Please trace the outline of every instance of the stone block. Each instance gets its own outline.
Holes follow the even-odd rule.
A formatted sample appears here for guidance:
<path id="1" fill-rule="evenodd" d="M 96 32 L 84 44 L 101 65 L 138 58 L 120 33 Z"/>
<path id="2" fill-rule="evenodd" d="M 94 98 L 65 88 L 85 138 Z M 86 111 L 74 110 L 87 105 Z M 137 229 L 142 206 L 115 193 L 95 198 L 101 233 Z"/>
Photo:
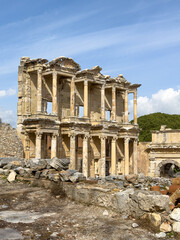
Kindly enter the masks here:
<path id="1" fill-rule="evenodd" d="M 10 183 L 11 182 L 15 181 L 17 173 L 16 172 L 12 170 L 9 175 L 7 179 Z"/>

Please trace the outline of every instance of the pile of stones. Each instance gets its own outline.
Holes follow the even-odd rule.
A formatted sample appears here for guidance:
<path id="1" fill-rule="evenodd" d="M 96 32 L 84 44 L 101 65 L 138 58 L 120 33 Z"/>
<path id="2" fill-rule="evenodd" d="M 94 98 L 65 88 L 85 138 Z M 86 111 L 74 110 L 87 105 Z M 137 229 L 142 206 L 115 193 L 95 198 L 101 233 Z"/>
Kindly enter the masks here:
<path id="1" fill-rule="evenodd" d="M 69 159 L 63 158 L 65 159 L 52 158 L 54 159 L 32 159 L 27 162 L 23 159 L 15 158 L 0 158 L 0 174 L 2 174 L 6 176 L 8 176 L 8 178 L 7 178 L 9 182 L 14 181 L 16 177 L 16 175 L 18 175 L 24 178 L 29 178 L 33 177 L 36 179 L 42 178 L 44 179 L 48 179 L 55 182 L 62 181 L 78 182 L 79 181 L 85 180 L 85 178 L 83 174 L 75 170 L 69 170 L 68 167 L 69 163 Z"/>

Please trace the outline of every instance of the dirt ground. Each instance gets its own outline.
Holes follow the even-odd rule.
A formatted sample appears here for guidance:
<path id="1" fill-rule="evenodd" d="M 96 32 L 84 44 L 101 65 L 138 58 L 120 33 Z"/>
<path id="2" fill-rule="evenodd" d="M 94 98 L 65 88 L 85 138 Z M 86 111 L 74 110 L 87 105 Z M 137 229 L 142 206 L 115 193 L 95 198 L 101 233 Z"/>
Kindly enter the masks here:
<path id="1" fill-rule="evenodd" d="M 105 209 L 93 206 L 87 206 L 73 202 L 64 197 L 56 196 L 49 190 L 43 188 L 33 187 L 27 184 L 19 182 L 13 183 L 8 183 L 6 180 L 0 179 L 0 240 L 16 240 L 22 239 L 26 240 L 33 239 L 46 240 L 50 239 L 73 240 L 120 240 L 124 239 L 131 240 L 138 240 L 157 239 L 152 232 L 140 225 L 134 229 L 131 224 L 137 222 L 132 219 L 128 219 L 127 216 L 122 216 L 117 213 L 105 210 Z"/>

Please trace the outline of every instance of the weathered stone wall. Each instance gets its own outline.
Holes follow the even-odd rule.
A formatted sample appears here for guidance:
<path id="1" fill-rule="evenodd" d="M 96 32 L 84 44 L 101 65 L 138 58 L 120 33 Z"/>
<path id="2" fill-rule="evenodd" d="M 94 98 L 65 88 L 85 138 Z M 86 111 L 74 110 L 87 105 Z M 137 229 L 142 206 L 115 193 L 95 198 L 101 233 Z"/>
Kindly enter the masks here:
<path id="1" fill-rule="evenodd" d="M 12 128 L 10 124 L 2 123 L 0 121 L 0 157 L 15 157 L 22 158 L 23 156 L 23 147 L 20 139 L 18 138 L 16 129 Z"/>
<path id="2" fill-rule="evenodd" d="M 139 142 L 138 146 L 137 150 L 138 148 L 138 171 L 139 173 L 143 173 L 147 176 L 148 175 L 149 167 L 149 156 L 147 151 L 146 150 L 148 146 L 151 143 L 149 142 Z"/>

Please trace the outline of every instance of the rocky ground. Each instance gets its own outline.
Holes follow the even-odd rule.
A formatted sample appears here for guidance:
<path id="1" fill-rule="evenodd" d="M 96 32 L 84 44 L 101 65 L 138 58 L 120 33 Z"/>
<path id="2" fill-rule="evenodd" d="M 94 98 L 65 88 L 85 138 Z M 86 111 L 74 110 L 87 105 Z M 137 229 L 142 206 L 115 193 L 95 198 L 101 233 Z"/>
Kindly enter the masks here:
<path id="1" fill-rule="evenodd" d="M 65 198 L 58 196 L 60 195 L 55 196 L 51 190 L 35 187 L 29 185 L 21 182 L 9 183 L 1 178 L 0 183 L 0 240 L 15 239 L 22 239 L 26 240 L 31 239 L 37 239 L 41 240 L 54 239 L 71 240 L 75 239 L 82 240 L 117 240 L 126 239 L 130 240 L 143 239 L 145 240 L 150 239 L 157 239 L 151 228 L 148 229 L 148 226 L 143 222 L 138 222 L 135 220 L 101 208 L 93 206 L 87 206 L 73 202 Z M 176 239 L 169 236 L 165 239 Z"/>

